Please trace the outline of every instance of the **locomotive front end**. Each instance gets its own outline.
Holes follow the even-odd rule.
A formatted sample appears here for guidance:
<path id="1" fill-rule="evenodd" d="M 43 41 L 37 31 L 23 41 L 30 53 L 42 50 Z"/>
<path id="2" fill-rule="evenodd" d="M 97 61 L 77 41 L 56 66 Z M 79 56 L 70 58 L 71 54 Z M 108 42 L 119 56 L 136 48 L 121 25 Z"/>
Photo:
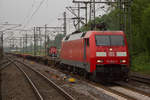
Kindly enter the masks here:
<path id="1" fill-rule="evenodd" d="M 128 80 L 129 66 L 129 56 L 127 44 L 126 38 L 123 32 L 107 32 L 105 33 L 95 34 L 95 59 L 94 57 L 93 62 L 95 62 L 95 69 L 96 77 L 104 78 L 106 80 L 112 80 L 110 81 L 119 80 Z"/>

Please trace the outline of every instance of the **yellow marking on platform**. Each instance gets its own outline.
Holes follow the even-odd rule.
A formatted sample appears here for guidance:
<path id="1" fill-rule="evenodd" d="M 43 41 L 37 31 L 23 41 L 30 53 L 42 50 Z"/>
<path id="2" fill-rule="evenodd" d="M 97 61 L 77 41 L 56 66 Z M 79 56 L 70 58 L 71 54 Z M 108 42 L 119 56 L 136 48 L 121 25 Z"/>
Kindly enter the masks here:
<path id="1" fill-rule="evenodd" d="M 71 83 L 75 83 L 76 82 L 75 78 L 70 78 L 67 80 Z"/>

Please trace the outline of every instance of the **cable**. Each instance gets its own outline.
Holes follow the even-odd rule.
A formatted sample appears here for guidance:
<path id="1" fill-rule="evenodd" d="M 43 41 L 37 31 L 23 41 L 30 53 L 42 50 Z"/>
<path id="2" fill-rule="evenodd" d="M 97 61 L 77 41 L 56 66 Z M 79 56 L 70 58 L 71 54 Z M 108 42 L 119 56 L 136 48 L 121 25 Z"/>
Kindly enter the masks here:
<path id="1" fill-rule="evenodd" d="M 37 8 L 32 14 L 30 18 L 24 26 L 24 29 L 26 25 L 29 24 L 32 18 L 37 12 L 40 8 L 44 2 L 46 0 L 42 0 Z"/>
<path id="2" fill-rule="evenodd" d="M 27 14 L 22 23 L 24 22 L 26 18 L 28 18 L 31 13 L 33 10 L 32 10 L 35 4 L 35 0 L 33 0 L 33 4 L 32 2 L 31 8 L 29 8 Z"/>

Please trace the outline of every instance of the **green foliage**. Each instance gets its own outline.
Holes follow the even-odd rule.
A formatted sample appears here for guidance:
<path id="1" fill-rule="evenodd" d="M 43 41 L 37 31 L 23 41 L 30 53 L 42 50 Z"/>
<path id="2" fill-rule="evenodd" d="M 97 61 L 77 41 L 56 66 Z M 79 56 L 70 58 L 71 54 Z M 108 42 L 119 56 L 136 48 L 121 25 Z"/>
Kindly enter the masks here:
<path id="1" fill-rule="evenodd" d="M 133 62 L 132 60 L 133 64 L 132 62 L 132 67 L 131 67 L 133 71 L 140 72 L 146 74 L 150 74 L 150 66 L 149 57 L 147 53 L 139 53 L 139 54 L 133 57 Z"/>
<path id="2" fill-rule="evenodd" d="M 144 34 L 142 38 L 143 38 L 145 46 L 144 46 L 146 50 L 147 51 L 148 51 L 150 57 L 150 3 L 147 8 L 144 10 L 142 18 L 142 26 L 143 24 L 142 28 L 143 34 Z"/>
<path id="3" fill-rule="evenodd" d="M 117 9 L 114 10 L 109 13 L 109 14 L 102 16 L 102 21 L 104 21 L 106 23 L 108 30 L 119 30 L 118 16 L 118 13 L 121 12 Z"/>
<path id="4" fill-rule="evenodd" d="M 54 42 L 56 47 L 59 48 L 61 47 L 61 42 L 64 36 L 63 34 L 59 34 L 55 37 L 55 41 Z"/>
<path id="5" fill-rule="evenodd" d="M 116 9 L 112 11 L 111 12 L 100 17 L 96 17 L 95 20 L 96 24 L 99 24 L 103 22 L 105 23 L 108 30 L 119 30 L 118 17 L 118 13 L 121 12 L 117 9 Z M 94 25 L 94 21 L 93 20 L 89 22 L 88 23 L 87 25 L 82 27 L 81 30 L 82 31 L 87 31 L 92 29 L 90 28 L 93 23 Z M 100 29 L 95 29 L 98 30 Z"/>
<path id="6" fill-rule="evenodd" d="M 146 18 L 146 12 L 148 15 L 148 10 L 150 2 L 150 0 L 134 0 L 133 4 L 132 5 L 132 30 L 133 34 L 132 32 L 133 36 L 133 53 L 137 54 L 137 53 L 145 51 L 143 52 L 150 52 L 149 49 L 148 51 L 149 46 L 146 41 L 148 41 L 149 40 L 148 35 L 146 35 L 149 31 L 147 27 L 150 26 L 150 24 L 146 24 L 145 22 L 149 22 L 148 18 Z"/>
<path id="7" fill-rule="evenodd" d="M 142 65 L 148 62 L 149 62 L 149 57 L 147 53 L 145 52 L 141 53 L 139 53 L 139 54 L 133 57 L 133 66 L 138 65 Z"/>

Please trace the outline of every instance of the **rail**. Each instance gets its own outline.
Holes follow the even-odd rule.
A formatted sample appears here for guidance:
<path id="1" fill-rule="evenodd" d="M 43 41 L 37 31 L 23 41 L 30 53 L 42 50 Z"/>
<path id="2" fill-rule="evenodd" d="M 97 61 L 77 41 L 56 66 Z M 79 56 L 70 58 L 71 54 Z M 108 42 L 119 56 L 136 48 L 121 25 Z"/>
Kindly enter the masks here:
<path id="1" fill-rule="evenodd" d="M 53 86 L 59 93 L 63 95 L 64 98 L 65 96 L 65 99 L 70 100 L 75 100 L 73 97 L 60 87 L 51 80 L 44 75 L 38 71 L 34 69 L 30 66 L 18 60 L 15 60 L 19 63 L 22 64 L 30 69 L 45 79 L 45 80 L 51 84 L 51 86 Z M 36 94 L 39 96 L 40 100 L 43 100 L 43 98 L 39 92 L 38 90 L 33 83 L 34 82 L 31 82 L 31 80 L 27 75 L 24 71 L 24 73 L 27 78 L 29 82 L 30 80 L 30 84 L 32 84 L 33 88 L 34 86 L 34 91 L 36 91 Z M 22 69 L 18 66 L 19 69 L 22 70 L 23 73 L 23 69 Z M 17 63 L 13 62 L 14 63 L 16 64 Z"/>

